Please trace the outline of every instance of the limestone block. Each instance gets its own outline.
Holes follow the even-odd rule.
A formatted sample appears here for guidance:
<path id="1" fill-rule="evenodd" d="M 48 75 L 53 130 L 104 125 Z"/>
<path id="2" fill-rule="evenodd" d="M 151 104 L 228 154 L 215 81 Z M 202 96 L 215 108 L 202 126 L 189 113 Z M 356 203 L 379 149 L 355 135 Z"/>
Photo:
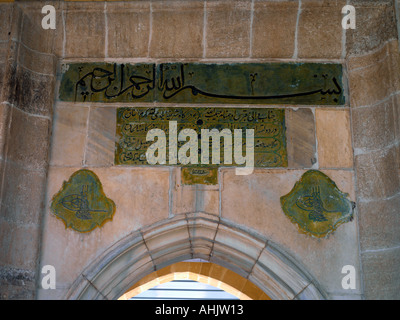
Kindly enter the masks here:
<path id="1" fill-rule="evenodd" d="M 21 31 L 21 42 L 27 47 L 32 50 L 44 53 L 52 54 L 54 37 L 56 30 L 52 29 L 48 29 L 44 30 L 42 27 L 42 20 L 44 16 L 41 11 L 44 4 L 36 0 L 31 2 L 24 2 L 21 6 L 23 14 L 22 20 Z M 60 14 L 59 3 L 57 2 L 52 4 Z"/>
<path id="2" fill-rule="evenodd" d="M 22 66 L 18 66 L 17 69 L 16 80 L 16 84 L 14 93 L 15 97 L 14 104 L 20 109 L 28 113 L 36 115 L 45 116 L 51 118 L 53 114 L 53 103 L 55 83 L 55 77 L 51 75 L 42 74 L 34 72 Z M 53 71 L 49 70 L 47 71 L 51 72 Z"/>
<path id="3" fill-rule="evenodd" d="M 136 245 L 133 245 L 114 260 L 110 262 L 105 266 L 103 266 L 102 272 L 95 277 L 89 279 L 103 295 L 108 295 L 125 277 L 132 277 L 132 273 L 139 274 L 145 270 L 142 269 L 147 269 L 151 270 L 153 265 L 151 258 L 142 239 L 140 239 Z"/>
<path id="4" fill-rule="evenodd" d="M 298 3 L 294 2 L 254 1 L 254 7 L 252 31 L 252 57 L 257 58 L 292 58 L 295 47 L 295 39 L 296 25 L 298 10 Z"/>
<path id="5" fill-rule="evenodd" d="M 355 157 L 355 165 L 357 169 L 357 186 L 360 198 L 369 199 L 378 199 L 392 196 L 398 192 L 400 187 L 400 181 L 397 169 L 398 167 L 397 151 L 396 147 L 391 147 L 389 148 L 383 149 L 363 154 L 360 154 Z"/>
<path id="6" fill-rule="evenodd" d="M 169 219 L 166 224 L 165 222 L 157 228 L 153 228 L 150 230 L 143 230 L 143 237 L 154 262 L 158 269 L 171 263 L 170 259 L 178 258 L 183 255 L 190 255 L 191 249 L 190 250 L 189 234 L 186 220 L 183 220 L 181 217 Z M 171 262 L 177 262 L 176 260 Z"/>
<path id="7" fill-rule="evenodd" d="M 361 250 L 375 250 L 383 248 L 388 248 L 398 246 L 400 243 L 399 222 L 400 224 L 400 196 L 397 195 L 392 198 L 366 202 L 362 201 L 359 202 L 359 211 L 360 213 L 359 218 L 360 242 Z"/>
<path id="8" fill-rule="evenodd" d="M 311 109 L 290 109 L 286 110 L 286 115 L 285 122 L 287 130 L 286 132 L 286 136 L 288 159 L 288 168 L 310 168 L 317 162 L 316 155 L 317 148 L 316 146 L 315 123 L 314 115 Z"/>
<path id="9" fill-rule="evenodd" d="M 385 45 L 382 49 L 368 56 L 361 58 L 355 58 L 348 60 L 351 68 L 349 72 L 349 89 L 351 93 L 351 106 L 355 107 L 371 105 L 380 102 L 396 90 L 396 84 L 392 81 L 393 67 L 395 67 L 394 60 L 390 58 L 388 51 L 388 45 Z"/>
<path id="10" fill-rule="evenodd" d="M 250 33 L 251 11 L 251 2 L 247 1 L 229 1 L 207 1 L 206 8 L 206 58 L 217 58 L 228 57 L 233 58 L 248 57 L 250 53 Z"/>
<path id="11" fill-rule="evenodd" d="M 393 2 L 389 0 L 375 1 L 352 0 L 348 3 L 356 8 L 356 29 L 348 29 L 346 32 L 346 50 L 348 55 L 351 56 L 364 54 L 379 47 L 388 40 L 397 38 L 396 21 Z"/>
<path id="12" fill-rule="evenodd" d="M 57 104 L 53 121 L 53 131 L 50 164 L 57 166 L 82 166 L 84 159 L 84 150 L 86 141 L 87 129 L 87 121 L 89 113 L 89 108 L 75 105 L 67 105 Z"/>
<path id="13" fill-rule="evenodd" d="M 117 58 L 126 57 L 147 57 L 150 32 L 150 4 L 147 2 L 126 2 L 122 3 L 116 2 L 107 2 L 107 27 L 108 25 L 107 42 L 108 46 L 107 49 L 108 57 L 113 57 Z"/>
<path id="14" fill-rule="evenodd" d="M 201 258 L 208 260 L 210 256 L 213 247 L 218 225 L 219 220 L 216 216 L 199 212 L 201 213 L 195 213 L 187 214 L 186 217 L 188 225 L 188 230 L 190 238 L 190 241 L 194 257 Z"/>
<path id="15" fill-rule="evenodd" d="M 379 104 L 362 108 L 354 108 L 351 110 L 352 114 L 353 128 L 353 137 L 354 148 L 358 148 L 368 150 L 373 150 L 381 148 L 394 143 L 396 138 L 396 126 L 394 114 L 395 105 L 394 104 L 394 97 Z"/>
<path id="16" fill-rule="evenodd" d="M 89 166 L 104 166 L 109 167 L 114 165 L 114 156 L 116 128 L 116 109 L 112 107 L 91 107 L 90 110 L 87 140 L 85 148 L 85 164 Z"/>
<path id="17" fill-rule="evenodd" d="M 315 113 L 316 121 L 316 130 L 318 145 L 318 159 L 320 168 L 351 168 L 353 165 L 353 153 L 351 139 L 350 114 L 348 110 L 338 110 L 316 109 Z"/>
<path id="18" fill-rule="evenodd" d="M 51 129 L 51 121 L 47 118 L 32 116 L 16 108 L 12 108 L 12 114 L 11 119 L 10 132 L 7 138 L 8 151 L 7 155 L 8 159 L 24 168 L 39 171 L 44 171 L 47 169 Z"/>
<path id="19" fill-rule="evenodd" d="M 175 214 L 199 212 L 204 212 L 216 215 L 219 215 L 219 185 L 203 185 L 199 184 L 187 185 L 182 185 L 182 174 L 181 168 L 174 168 L 173 171 L 174 186 L 172 196 L 172 213 Z"/>
<path id="20" fill-rule="evenodd" d="M 227 251 L 233 254 L 234 251 L 239 251 L 245 253 L 247 257 L 245 262 L 252 266 L 260 255 L 261 252 L 265 246 L 265 242 L 255 238 L 251 238 L 248 234 L 244 235 L 239 231 L 234 229 L 228 224 L 220 223 L 215 237 L 215 248 L 221 248 L 221 250 Z M 240 260 L 243 257 L 239 257 Z"/>
<path id="21" fill-rule="evenodd" d="M 317 288 L 313 283 L 310 283 L 307 287 L 296 296 L 295 299 L 304 300 L 312 300 L 319 299 L 324 300 L 327 298 L 323 296 L 322 296 L 320 292 Z M 357 297 L 353 300 L 359 300 L 361 299 L 361 295 L 359 294 L 357 295 L 353 295 L 353 297 Z M 347 297 L 344 299 L 338 299 L 341 300 L 345 300 L 348 296 L 344 296 Z"/>
<path id="22" fill-rule="evenodd" d="M 261 253 L 258 259 L 257 264 L 252 272 L 257 273 L 260 269 L 259 264 L 271 271 L 276 277 L 274 280 L 280 282 L 286 283 L 292 290 L 288 295 L 292 294 L 296 294 L 302 291 L 310 282 L 306 277 L 298 277 L 299 272 L 298 268 L 284 256 L 271 246 L 267 246 Z"/>
<path id="23" fill-rule="evenodd" d="M 80 3 L 68 2 L 66 5 L 66 10 L 64 14 L 65 18 L 65 27 L 66 31 L 65 40 L 65 58 L 87 58 L 91 57 L 92 58 L 96 57 L 100 58 L 105 56 L 105 22 L 104 5 L 102 2 L 98 3 L 94 2 Z"/>
<path id="24" fill-rule="evenodd" d="M 395 135 L 397 140 L 399 141 L 400 137 L 400 121 L 397 119 L 400 119 L 400 96 L 398 95 L 394 95 L 393 98 L 393 113 L 395 120 Z M 400 156 L 400 153 L 399 154 Z"/>
<path id="25" fill-rule="evenodd" d="M 8 221 L 1 219 L 0 228 L 0 241 L 2 250 L 0 250 L 0 259 L 3 265 L 16 266 L 21 269 L 25 269 L 31 271 L 35 270 L 37 261 L 37 257 L 39 253 L 39 245 L 40 237 L 39 226 L 34 224 L 25 224 Z"/>
<path id="26" fill-rule="evenodd" d="M 0 3 L 0 41 L 4 41 L 9 40 L 9 36 L 10 36 L 9 32 L 11 31 L 11 25 L 13 9 L 13 4 L 11 3 Z"/>
<path id="27" fill-rule="evenodd" d="M 341 12 L 342 8 L 346 4 L 346 0 L 329 0 L 325 1 L 313 0 L 305 0 L 300 4 L 302 5 L 299 19 L 298 32 L 298 58 L 340 58 L 342 54 L 342 35 L 343 31 L 341 23 L 343 17 Z"/>
<path id="28" fill-rule="evenodd" d="M 43 208 L 43 201 L 45 193 L 46 177 L 46 172 L 43 171 L 29 170 L 23 167 L 16 165 L 8 161 L 4 167 L 4 174 L 2 190 L 1 211 L 2 217 L 8 221 L 12 221 L 19 224 L 34 225 L 40 224 L 40 219 Z"/>
<path id="29" fill-rule="evenodd" d="M 53 54 L 44 53 L 36 52 L 21 44 L 18 44 L 18 63 L 22 66 L 29 70 L 40 74 L 51 75 L 55 75 L 57 62 Z M 50 93 L 54 92 L 51 86 L 47 86 L 47 91 L 43 92 L 45 95 L 48 91 Z M 23 88 L 26 90 L 30 87 L 24 86 Z"/>
<path id="30" fill-rule="evenodd" d="M 365 300 L 379 299 L 386 300 L 391 299 L 398 300 L 400 297 L 400 292 L 398 289 L 398 284 L 400 281 L 400 277 L 398 271 L 398 267 L 400 263 L 400 250 L 397 246 L 396 248 L 384 250 L 378 250 L 370 252 L 366 252 L 362 253 L 363 266 L 364 280 L 365 278 L 364 287 Z"/>
<path id="31" fill-rule="evenodd" d="M 35 283 L 34 279 L 35 275 L 34 271 L 30 270 L 23 269 L 10 267 L 0 267 L 0 299 L 5 300 L 31 300 L 35 298 Z"/>
<path id="32" fill-rule="evenodd" d="M 203 38 L 203 1 L 192 1 L 188 2 L 178 1 L 155 1 L 151 3 L 152 9 L 152 25 L 151 38 L 149 50 L 149 56 L 155 58 L 194 58 L 203 56 L 202 40 Z"/>
<path id="33" fill-rule="evenodd" d="M 262 271 L 260 267 L 256 265 L 253 270 L 251 275 L 248 278 L 251 282 L 259 288 L 262 288 L 271 299 L 278 300 L 289 300 L 293 299 L 295 295 L 290 288 L 286 288 L 278 281 Z M 283 286 L 284 290 L 281 290 Z"/>
<path id="34" fill-rule="evenodd" d="M 0 106 L 0 157 L 1 159 L 5 159 L 6 155 L 4 152 L 5 152 L 4 147 L 8 133 L 9 124 L 11 117 L 11 107 L 9 104 L 5 103 L 1 103 Z"/>

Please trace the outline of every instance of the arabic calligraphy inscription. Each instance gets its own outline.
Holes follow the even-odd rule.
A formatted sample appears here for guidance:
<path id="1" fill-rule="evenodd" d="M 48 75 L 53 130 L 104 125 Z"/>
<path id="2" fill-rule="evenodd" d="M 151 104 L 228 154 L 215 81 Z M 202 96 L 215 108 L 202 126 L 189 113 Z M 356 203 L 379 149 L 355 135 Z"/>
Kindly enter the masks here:
<path id="1" fill-rule="evenodd" d="M 167 133 L 167 140 L 169 136 L 169 125 L 170 121 L 176 121 L 178 132 L 186 128 L 194 129 L 200 137 L 201 129 L 216 129 L 220 131 L 224 129 L 235 130 L 242 129 L 254 129 L 254 167 L 287 167 L 287 161 L 285 126 L 285 109 L 261 108 L 221 108 L 157 107 L 153 108 L 138 107 L 134 108 L 117 108 L 117 139 L 115 153 L 115 165 L 148 165 L 145 153 L 154 142 L 146 140 L 147 132 L 152 129 L 160 129 Z M 209 170 L 212 166 L 216 169 L 217 165 L 203 165 L 200 159 L 201 154 L 199 151 L 199 163 L 190 167 L 209 168 L 204 176 L 212 182 L 216 174 Z M 242 166 L 235 163 L 225 164 L 224 159 L 224 139 L 220 139 L 220 148 L 221 154 L 220 163 L 224 166 Z M 203 176 L 200 171 L 196 171 L 193 178 L 196 182 Z M 187 142 L 178 140 L 176 147 L 180 148 Z M 246 139 L 242 138 L 242 150 L 246 150 Z M 210 164 L 214 162 L 210 151 Z M 168 146 L 166 151 L 167 155 L 169 151 Z"/>
<path id="2" fill-rule="evenodd" d="M 342 82 L 342 65 L 330 63 L 235 63 L 231 64 L 191 63 L 173 63 L 151 64 L 146 63 L 126 64 L 95 62 L 93 63 L 73 63 L 64 65 L 60 89 L 60 99 L 64 101 L 89 102 L 156 102 L 189 103 L 257 104 L 297 104 L 320 105 L 343 105 L 345 101 Z"/>

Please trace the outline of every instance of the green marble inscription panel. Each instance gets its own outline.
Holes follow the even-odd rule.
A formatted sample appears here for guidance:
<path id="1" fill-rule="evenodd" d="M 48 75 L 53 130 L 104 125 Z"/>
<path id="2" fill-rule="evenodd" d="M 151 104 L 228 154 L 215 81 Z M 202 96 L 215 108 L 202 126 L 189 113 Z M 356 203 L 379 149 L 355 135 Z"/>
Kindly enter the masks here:
<path id="1" fill-rule="evenodd" d="M 168 143 L 165 152 L 167 156 L 166 166 L 171 164 L 168 158 L 171 141 L 177 141 L 175 147 L 180 150 L 187 141 L 178 141 L 175 137 L 184 129 L 193 129 L 197 133 L 198 159 L 198 164 L 187 165 L 193 167 L 217 167 L 212 157 L 213 139 L 209 138 L 209 164 L 205 165 L 201 158 L 201 129 L 216 130 L 221 133 L 223 129 L 228 129 L 232 134 L 231 141 L 235 141 L 234 136 L 235 129 L 241 129 L 242 137 L 241 145 L 243 154 L 247 152 L 246 139 L 246 129 L 254 129 L 254 167 L 287 167 L 287 158 L 285 128 L 285 109 L 261 108 L 226 108 L 204 107 L 191 108 L 187 107 L 156 107 L 152 108 L 142 107 L 135 108 L 118 108 L 117 115 L 115 161 L 115 165 L 148 165 L 146 151 L 155 143 L 153 140 L 147 141 L 146 136 L 150 129 L 160 129 L 164 132 Z M 241 166 L 234 161 L 230 164 L 225 164 L 225 146 L 230 144 L 222 136 L 219 141 L 220 155 L 220 166 Z M 177 127 L 173 137 L 170 132 L 170 122 L 176 122 Z M 179 162 L 171 165 L 182 165 Z M 195 173 L 201 176 L 200 172 Z"/>
<path id="2" fill-rule="evenodd" d="M 76 63 L 64 64 L 60 88 L 59 98 L 63 101 L 88 102 L 150 102 L 185 103 L 260 104 L 292 104 L 315 105 L 345 105 L 345 97 L 343 93 L 342 64 L 329 63 L 190 63 L 169 63 L 153 64 L 149 63 L 125 64 L 98 62 L 90 63 Z"/>

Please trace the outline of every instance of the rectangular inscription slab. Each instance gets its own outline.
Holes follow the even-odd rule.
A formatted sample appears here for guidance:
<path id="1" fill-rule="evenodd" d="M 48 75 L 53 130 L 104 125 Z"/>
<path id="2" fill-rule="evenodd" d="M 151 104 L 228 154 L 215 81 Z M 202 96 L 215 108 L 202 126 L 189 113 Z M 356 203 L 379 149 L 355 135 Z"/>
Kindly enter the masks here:
<path id="1" fill-rule="evenodd" d="M 97 62 L 91 63 L 76 63 L 64 64 L 59 97 L 61 101 L 90 102 L 144 102 L 189 103 L 237 104 L 291 104 L 314 105 L 345 105 L 345 98 L 343 90 L 342 65 L 331 63 L 231 63 L 164 63 L 158 64 L 150 63 L 124 64 Z"/>
<path id="2" fill-rule="evenodd" d="M 115 165 L 148 165 L 146 152 L 150 146 L 154 144 L 156 140 L 147 141 L 146 136 L 150 129 L 161 129 L 165 134 L 167 142 L 165 153 L 167 157 L 166 165 L 183 165 L 179 163 L 174 164 L 169 161 L 169 144 L 171 140 L 170 131 L 170 122 L 176 122 L 177 128 L 176 135 L 184 129 L 192 129 L 196 131 L 198 139 L 198 164 L 188 164 L 187 167 L 206 168 L 218 167 L 212 158 L 212 139 L 209 139 L 209 160 L 207 165 L 201 162 L 201 129 L 217 129 L 219 133 L 224 129 L 229 129 L 232 134 L 232 141 L 234 141 L 234 129 L 242 129 L 242 156 L 246 155 L 246 129 L 254 129 L 254 167 L 287 167 L 287 158 L 285 128 L 285 109 L 261 108 L 231 108 L 199 107 L 195 108 L 183 107 L 156 107 L 152 108 L 142 107 L 134 108 L 117 108 L 117 124 L 116 129 L 117 139 L 115 153 Z M 221 136 L 220 143 L 220 166 L 245 166 L 236 163 L 233 159 L 232 164 L 226 164 L 224 151 L 225 141 Z M 204 175 L 211 180 L 216 174 L 206 170 L 193 170 L 192 174 L 200 178 Z M 177 141 L 177 151 L 189 140 L 185 141 Z"/>

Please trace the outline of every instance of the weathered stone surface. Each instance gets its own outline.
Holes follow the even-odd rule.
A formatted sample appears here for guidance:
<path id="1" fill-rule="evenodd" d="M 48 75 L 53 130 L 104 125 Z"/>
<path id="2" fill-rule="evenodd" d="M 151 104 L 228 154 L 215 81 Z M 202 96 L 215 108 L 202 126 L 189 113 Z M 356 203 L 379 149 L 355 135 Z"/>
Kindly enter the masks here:
<path id="1" fill-rule="evenodd" d="M 181 218 L 173 218 L 164 223 L 158 228 L 156 227 L 149 230 L 144 229 L 142 234 L 155 266 L 156 270 L 164 267 L 172 263 L 192 258 L 192 253 L 190 245 L 188 228 L 186 220 L 182 220 Z"/>
<path id="2" fill-rule="evenodd" d="M 35 280 L 34 282 L 35 272 L 30 270 L 8 267 L 0 267 L 0 300 L 31 300 L 35 298 Z"/>
<path id="3" fill-rule="evenodd" d="M 114 163 L 115 135 L 116 129 L 116 108 L 110 107 L 91 107 L 88 128 L 88 132 L 85 150 L 85 164 L 89 166 L 112 166 Z"/>
<path id="4" fill-rule="evenodd" d="M 298 3 L 294 1 L 292 2 L 257 1 L 254 2 L 254 7 L 252 31 L 252 57 L 257 58 L 292 58 L 295 47 L 295 35 L 298 10 Z M 284 29 L 281 25 L 285 25 Z"/>
<path id="5" fill-rule="evenodd" d="M 43 209 L 46 184 L 46 173 L 42 171 L 29 170 L 20 165 L 16 165 L 9 161 L 4 167 L 4 175 L 2 189 L 1 210 L 1 214 L 4 219 L 17 223 L 29 225 L 36 225 L 40 223 L 40 219 Z"/>
<path id="6" fill-rule="evenodd" d="M 360 245 L 362 251 L 369 250 L 377 250 L 379 249 L 395 247 L 400 245 L 400 235 L 398 231 L 398 227 L 400 222 L 400 196 L 397 195 L 391 198 L 365 202 L 360 200 L 359 204 L 359 215 Z"/>
<path id="7" fill-rule="evenodd" d="M 395 126 L 396 119 L 394 116 L 394 98 L 390 98 L 390 99 L 376 105 L 360 108 L 355 108 L 351 109 L 353 125 L 353 137 L 354 148 L 369 150 L 379 149 L 391 144 L 396 140 L 396 131 Z"/>
<path id="8" fill-rule="evenodd" d="M 7 155 L 8 159 L 22 167 L 33 170 L 44 171 L 47 169 L 48 161 L 49 149 L 51 130 L 51 121 L 47 118 L 32 116 L 16 108 L 12 108 L 10 131 L 7 141 L 8 149 Z"/>
<path id="9" fill-rule="evenodd" d="M 202 40 L 203 38 L 203 1 L 197 1 L 184 2 L 180 1 L 156 1 L 151 3 L 152 9 L 152 25 L 151 38 L 149 50 L 149 56 L 156 58 L 194 58 L 203 56 Z"/>
<path id="10" fill-rule="evenodd" d="M 286 110 L 286 118 L 285 118 L 287 130 L 286 136 L 288 159 L 288 168 L 311 168 L 316 163 L 317 159 L 316 150 L 317 152 L 315 129 L 315 122 L 314 115 L 311 109 L 300 108 L 302 109 L 290 109 Z"/>
<path id="11" fill-rule="evenodd" d="M 94 2 L 82 3 L 66 2 L 65 21 L 65 27 L 66 31 L 65 40 L 65 58 L 74 58 L 105 57 L 105 23 L 104 4 Z"/>
<path id="12" fill-rule="evenodd" d="M 251 10 L 251 3 L 248 1 L 207 1 L 206 6 L 206 47 L 205 49 L 207 58 L 217 58 L 228 57 L 233 58 L 248 57 L 250 53 L 250 32 Z"/>
<path id="13" fill-rule="evenodd" d="M 351 106 L 355 107 L 362 106 L 366 106 L 380 102 L 396 90 L 397 84 L 393 80 L 392 73 L 393 75 L 392 68 L 396 66 L 396 61 L 391 58 L 388 52 L 388 45 L 381 49 L 381 50 L 366 57 L 365 57 L 358 61 L 354 58 L 351 63 L 354 68 L 349 73 L 349 87 L 351 94 Z"/>
<path id="14" fill-rule="evenodd" d="M 35 270 L 37 262 L 37 258 L 39 253 L 39 248 L 40 234 L 38 225 L 30 224 L 24 224 L 8 221 L 1 218 L 0 221 L 0 241 L 2 248 L 0 251 L 0 261 L 2 261 L 2 265 L 14 266 L 18 268 L 30 270 Z"/>
<path id="15" fill-rule="evenodd" d="M 222 169 L 223 186 L 221 202 L 222 218 L 239 225 L 245 225 L 265 236 L 272 242 L 277 243 L 287 251 L 295 255 L 305 267 L 320 283 L 322 287 L 329 288 L 334 292 L 348 293 L 341 286 L 342 275 L 341 270 L 344 264 L 353 264 L 358 271 L 359 265 L 357 226 L 354 220 L 342 225 L 327 238 L 321 241 L 300 233 L 298 229 L 284 214 L 280 206 L 280 197 L 290 192 L 294 185 L 305 171 L 301 170 L 269 170 L 261 169 L 255 170 L 253 174 L 248 176 L 236 176 L 233 169 Z M 353 172 L 346 170 L 324 170 L 323 172 L 331 178 L 342 192 L 349 193 L 350 200 L 355 201 Z M 357 287 L 357 292 L 360 293 L 359 281 Z"/>
<path id="16" fill-rule="evenodd" d="M 357 155 L 355 158 L 355 165 L 357 169 L 357 186 L 360 198 L 373 200 L 376 199 L 390 197 L 397 193 L 400 188 L 400 181 L 398 173 L 398 164 L 397 151 L 396 147 L 390 147 L 367 153 Z"/>
<path id="17" fill-rule="evenodd" d="M 57 62 L 55 56 L 49 53 L 42 53 L 34 51 L 27 47 L 21 44 L 18 44 L 18 62 L 21 66 L 30 71 L 32 71 L 41 75 L 51 75 L 51 76 L 55 75 Z M 48 92 L 52 94 L 54 89 L 50 86 L 47 87 Z M 24 86 L 24 89 L 26 90 L 29 88 Z M 50 97 L 53 98 L 53 96 Z"/>
<path id="18" fill-rule="evenodd" d="M 126 2 L 122 3 L 114 2 L 107 2 L 107 22 L 108 30 L 107 34 L 108 38 L 107 44 L 108 42 L 107 53 L 108 57 L 114 57 L 118 58 L 125 57 L 147 57 L 150 32 L 150 6 L 149 2 Z"/>
<path id="19" fill-rule="evenodd" d="M 86 266 L 104 250 L 134 231 L 164 219 L 168 218 L 168 209 L 169 199 L 168 195 L 169 181 L 169 170 L 165 168 L 123 168 L 89 168 L 97 175 L 103 186 L 103 190 L 107 197 L 113 200 L 116 206 L 116 210 L 112 221 L 105 224 L 100 228 L 96 228 L 92 232 L 84 234 L 65 228 L 64 224 L 51 213 L 49 207 L 53 195 L 57 193 L 64 181 L 68 180 L 70 175 L 82 167 L 62 168 L 50 167 L 49 171 L 44 230 L 44 241 L 46 248 L 42 260 L 44 264 L 50 264 L 64 271 L 57 274 L 57 280 L 61 283 L 70 283 L 75 280 Z M 80 254 L 75 254 L 78 247 Z"/>
<path id="20" fill-rule="evenodd" d="M 50 161 L 50 165 L 61 166 L 82 166 L 84 159 L 84 152 L 86 140 L 87 128 L 87 121 L 89 114 L 89 108 L 80 106 L 69 106 L 57 105 L 55 110 L 51 150 Z"/>
<path id="21" fill-rule="evenodd" d="M 349 168 L 353 167 L 353 152 L 351 140 L 350 116 L 348 110 L 338 110 L 316 109 L 315 113 L 316 123 L 316 130 L 318 145 L 318 159 L 320 168 Z"/>
<path id="22" fill-rule="evenodd" d="M 388 300 L 392 299 L 396 300 L 400 299 L 400 292 L 398 289 L 398 284 L 400 281 L 400 276 L 398 271 L 398 267 L 400 264 L 400 250 L 398 247 L 393 249 L 370 251 L 372 252 L 363 252 L 361 256 L 363 261 L 363 266 L 365 299 L 370 300 Z"/>
<path id="23" fill-rule="evenodd" d="M 21 36 L 21 42 L 30 49 L 36 51 L 45 53 L 52 54 L 53 46 L 53 41 L 56 30 L 52 29 L 43 30 L 41 22 L 44 16 L 41 12 L 43 5 L 40 1 L 33 1 L 29 2 L 24 2 L 21 7 L 23 12 Z M 53 6 L 58 9 L 59 3 L 55 2 Z"/>
<path id="24" fill-rule="evenodd" d="M 298 277 L 302 272 L 290 261 L 285 257 L 277 250 L 272 246 L 267 245 L 262 251 L 258 259 L 257 264 L 262 266 L 267 269 L 271 270 L 276 277 L 275 281 L 280 281 L 285 283 L 293 290 L 288 294 L 297 294 L 303 290 L 311 281 L 305 277 Z M 261 269 L 259 266 L 255 266 L 255 272 L 259 271 Z"/>
<path id="25" fill-rule="evenodd" d="M 6 156 L 4 147 L 7 140 L 8 133 L 9 123 L 11 119 L 11 108 L 12 108 L 9 104 L 5 103 L 1 103 L 0 106 L 0 158 L 4 160 Z"/>
<path id="26" fill-rule="evenodd" d="M 341 24 L 342 18 L 341 9 L 346 4 L 346 0 L 329 0 L 325 1 L 313 0 L 304 0 L 301 4 L 301 11 L 299 19 L 298 32 L 298 58 L 340 58 L 342 54 L 342 36 L 343 30 Z"/>
<path id="27" fill-rule="evenodd" d="M 396 38 L 397 31 L 396 28 L 396 21 L 393 2 L 389 0 L 377 1 L 368 1 L 352 0 L 348 4 L 355 6 L 357 16 L 356 25 L 356 29 L 348 29 L 346 32 L 346 40 L 347 54 L 350 56 L 363 54 L 377 48 L 387 41 Z"/>
<path id="28" fill-rule="evenodd" d="M 10 35 L 9 33 L 11 30 L 12 15 L 13 9 L 13 4 L 11 3 L 0 3 L 0 41 L 4 41 L 9 40 Z"/>
<path id="29" fill-rule="evenodd" d="M 53 114 L 53 104 L 55 80 L 54 76 L 50 75 L 43 75 L 29 70 L 19 65 L 16 73 L 17 80 L 14 93 L 15 97 L 15 105 L 20 109 L 30 114 L 45 116 L 51 118 Z"/>
<path id="30" fill-rule="evenodd" d="M 192 249 L 193 253 L 193 257 L 200 258 L 207 260 L 209 259 L 211 254 L 214 243 L 213 240 L 215 238 L 218 226 L 219 220 L 216 216 L 199 212 L 191 213 L 186 215 L 188 226 L 188 230 Z"/>

